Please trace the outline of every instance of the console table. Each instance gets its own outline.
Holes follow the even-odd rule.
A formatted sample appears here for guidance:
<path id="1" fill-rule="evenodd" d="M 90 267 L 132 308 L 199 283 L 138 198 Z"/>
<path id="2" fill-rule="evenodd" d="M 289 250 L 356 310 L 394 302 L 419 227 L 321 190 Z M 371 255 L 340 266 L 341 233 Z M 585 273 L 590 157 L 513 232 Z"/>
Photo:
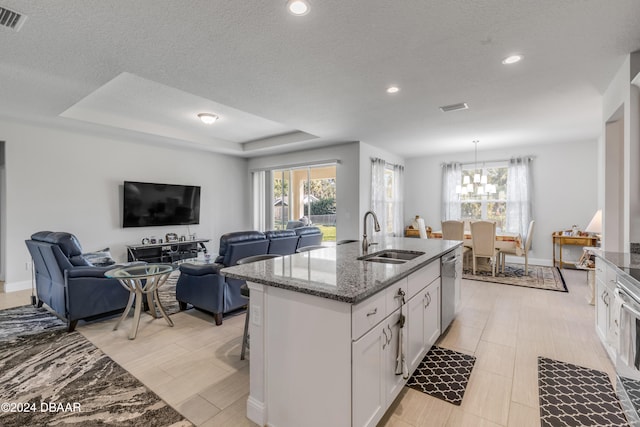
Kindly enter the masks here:
<path id="1" fill-rule="evenodd" d="M 128 261 L 143 261 L 153 263 L 170 263 L 185 259 L 196 258 L 199 252 L 208 253 L 204 243 L 209 242 L 211 239 L 193 239 L 195 240 L 175 241 L 152 244 L 127 245 Z"/>
<path id="2" fill-rule="evenodd" d="M 576 268 L 576 262 L 571 262 L 563 261 L 563 246 L 568 245 L 586 247 L 596 247 L 598 242 L 598 237 L 594 236 L 571 236 L 563 235 L 563 232 L 555 232 L 552 234 L 553 252 L 553 265 L 562 268 L 568 265 Z M 559 258 L 556 258 L 556 245 L 559 249 Z"/>

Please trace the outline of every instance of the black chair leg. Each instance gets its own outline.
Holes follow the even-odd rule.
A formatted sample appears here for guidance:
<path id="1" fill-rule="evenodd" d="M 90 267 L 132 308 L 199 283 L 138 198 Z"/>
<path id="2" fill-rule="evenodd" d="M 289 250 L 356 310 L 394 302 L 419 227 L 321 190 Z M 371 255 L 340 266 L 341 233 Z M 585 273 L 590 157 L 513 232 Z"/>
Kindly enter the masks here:
<path id="1" fill-rule="evenodd" d="M 214 316 L 215 324 L 218 326 L 222 324 L 223 318 L 222 320 L 223 316 L 222 313 L 214 313 Z"/>
<path id="2" fill-rule="evenodd" d="M 179 308 L 182 312 L 183 311 L 187 309 L 187 303 L 179 301 Z"/>
<path id="3" fill-rule="evenodd" d="M 67 321 L 67 332 L 72 332 L 74 331 L 76 326 L 78 322 L 78 320 L 75 320 L 71 321 Z"/>
<path id="4" fill-rule="evenodd" d="M 247 308 L 245 320 L 243 337 L 242 344 L 241 355 L 240 359 L 243 360 L 245 359 L 245 351 L 249 344 L 248 328 L 249 322 L 249 305 L 247 305 Z"/>

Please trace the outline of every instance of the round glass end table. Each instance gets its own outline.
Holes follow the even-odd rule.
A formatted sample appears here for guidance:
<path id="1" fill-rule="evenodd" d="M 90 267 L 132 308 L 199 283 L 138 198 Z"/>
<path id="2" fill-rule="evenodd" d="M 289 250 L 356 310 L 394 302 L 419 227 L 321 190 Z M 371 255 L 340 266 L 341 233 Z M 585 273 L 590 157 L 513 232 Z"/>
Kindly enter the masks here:
<path id="1" fill-rule="evenodd" d="M 114 278 L 118 280 L 122 286 L 130 292 L 128 303 L 122 315 L 112 330 L 117 330 L 120 324 L 127 316 L 132 306 L 135 304 L 133 321 L 128 339 L 135 339 L 137 332 L 143 304 L 143 295 L 146 295 L 149 306 L 150 313 L 154 318 L 158 318 L 156 308 L 157 307 L 163 317 L 172 328 L 173 323 L 166 313 L 160 302 L 158 294 L 158 288 L 164 284 L 175 267 L 169 264 L 147 264 L 143 265 L 128 266 L 116 268 L 105 272 L 105 276 L 109 278 Z"/>

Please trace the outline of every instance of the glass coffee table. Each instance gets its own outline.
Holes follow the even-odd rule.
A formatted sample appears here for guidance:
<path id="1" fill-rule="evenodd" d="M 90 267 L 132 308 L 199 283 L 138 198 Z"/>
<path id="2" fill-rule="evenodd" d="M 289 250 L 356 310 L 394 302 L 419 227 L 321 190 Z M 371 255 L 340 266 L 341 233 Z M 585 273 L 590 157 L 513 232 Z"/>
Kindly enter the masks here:
<path id="1" fill-rule="evenodd" d="M 133 321 L 128 339 L 135 339 L 137 332 L 143 304 L 143 295 L 146 295 L 151 315 L 155 318 L 157 318 L 156 306 L 161 314 L 170 326 L 173 327 L 173 323 L 166 313 L 160 302 L 158 295 L 158 288 L 164 284 L 169 276 L 176 268 L 169 264 L 146 264 L 144 265 L 139 265 L 115 268 L 104 273 L 107 278 L 114 278 L 118 280 L 122 286 L 130 292 L 128 303 L 122 315 L 114 327 L 113 331 L 117 330 L 120 324 L 127 316 L 132 306 L 135 304 Z"/>

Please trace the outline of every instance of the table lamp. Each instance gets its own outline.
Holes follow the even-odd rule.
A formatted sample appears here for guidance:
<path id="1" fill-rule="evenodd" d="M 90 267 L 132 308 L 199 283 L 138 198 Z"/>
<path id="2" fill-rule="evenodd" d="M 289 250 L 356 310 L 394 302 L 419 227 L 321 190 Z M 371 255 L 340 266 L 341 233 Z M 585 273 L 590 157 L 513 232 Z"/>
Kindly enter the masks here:
<path id="1" fill-rule="evenodd" d="M 585 229 L 585 232 L 593 234 L 599 238 L 602 231 L 602 211 L 600 208 L 595 214 Z"/>

